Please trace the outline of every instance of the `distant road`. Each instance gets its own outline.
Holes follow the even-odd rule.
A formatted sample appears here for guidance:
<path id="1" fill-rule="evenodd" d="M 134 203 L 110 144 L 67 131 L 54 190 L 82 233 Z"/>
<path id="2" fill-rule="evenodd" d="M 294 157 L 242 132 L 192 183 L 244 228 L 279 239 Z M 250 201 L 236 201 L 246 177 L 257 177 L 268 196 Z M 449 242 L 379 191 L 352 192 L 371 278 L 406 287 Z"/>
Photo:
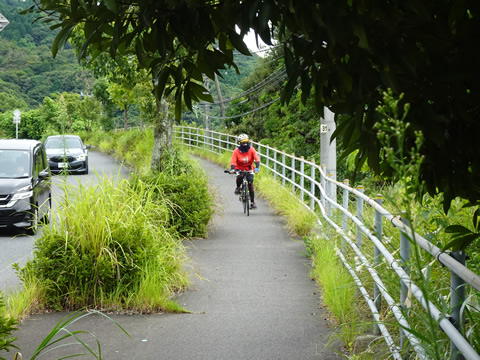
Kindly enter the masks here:
<path id="1" fill-rule="evenodd" d="M 7 293 L 10 289 L 14 289 L 21 284 L 11 265 L 16 262 L 23 266 L 32 253 L 35 241 L 40 236 L 42 231 L 42 226 L 39 231 L 34 237 L 23 235 L 21 231 L 0 229 L 0 245 L 2 250 L 0 252 L 0 289 L 3 293 Z M 72 175 L 66 177 L 66 182 L 74 186 L 80 183 L 85 184 L 98 184 L 98 177 L 102 178 L 106 176 L 117 178 L 126 178 L 128 175 L 128 170 L 123 167 L 112 158 L 96 152 L 89 152 L 89 175 Z M 61 184 L 63 180 L 61 176 L 53 175 L 52 204 L 54 214 L 58 202 L 61 198 L 63 192 Z"/>

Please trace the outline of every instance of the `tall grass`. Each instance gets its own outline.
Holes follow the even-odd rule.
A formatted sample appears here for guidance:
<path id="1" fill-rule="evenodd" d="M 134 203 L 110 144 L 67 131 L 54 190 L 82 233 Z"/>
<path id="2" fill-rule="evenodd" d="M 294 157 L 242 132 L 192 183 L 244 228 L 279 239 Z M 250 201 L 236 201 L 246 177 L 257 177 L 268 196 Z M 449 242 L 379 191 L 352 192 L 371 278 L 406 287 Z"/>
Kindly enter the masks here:
<path id="1" fill-rule="evenodd" d="M 312 270 L 313 277 L 321 287 L 322 299 L 333 317 L 333 321 L 340 326 L 340 331 L 339 336 L 346 347 L 352 351 L 354 341 L 358 334 L 357 328 L 359 317 L 355 304 L 357 300 L 357 296 L 354 283 L 351 276 L 339 260 L 336 254 L 337 241 L 336 236 L 328 233 L 323 232 L 318 236 L 313 236 L 312 240 L 313 252 L 312 258 L 314 266 Z"/>
<path id="2" fill-rule="evenodd" d="M 98 179 L 99 185 L 95 187 L 84 186 L 80 184 L 74 189 L 64 189 L 65 197 L 59 205 L 58 215 L 49 227 L 45 228 L 41 238 L 37 240 L 34 256 L 20 272 L 23 281 L 29 286 L 32 282 L 37 283 L 46 291 L 45 300 L 47 306 L 52 308 L 74 310 L 82 308 L 113 309 L 126 309 L 142 312 L 164 310 L 170 306 L 169 299 L 173 291 L 180 289 L 188 282 L 183 267 L 185 257 L 183 245 L 178 237 L 168 231 L 170 213 L 165 205 L 158 201 L 151 187 L 137 183 L 134 189 L 126 180 L 117 184 L 105 177 Z"/>

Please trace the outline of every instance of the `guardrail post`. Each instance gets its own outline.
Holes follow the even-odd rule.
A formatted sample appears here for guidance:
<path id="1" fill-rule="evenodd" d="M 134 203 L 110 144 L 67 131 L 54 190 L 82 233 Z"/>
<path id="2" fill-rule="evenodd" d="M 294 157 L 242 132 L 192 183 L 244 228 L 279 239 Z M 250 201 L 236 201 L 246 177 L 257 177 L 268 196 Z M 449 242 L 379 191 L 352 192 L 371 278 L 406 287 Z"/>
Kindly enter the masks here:
<path id="1" fill-rule="evenodd" d="M 274 152 L 273 157 L 273 164 L 274 176 L 274 180 L 276 180 L 277 174 L 277 149 L 273 149 Z"/>
<path id="2" fill-rule="evenodd" d="M 304 200 L 304 163 L 304 158 L 302 155 L 300 165 L 300 184 L 301 192 L 300 196 L 302 203 Z"/>
<path id="3" fill-rule="evenodd" d="M 189 128 L 189 135 L 188 148 L 190 149 L 192 144 L 191 143 L 192 137 L 191 132 L 191 128 Z"/>
<path id="4" fill-rule="evenodd" d="M 285 152 L 286 151 L 282 150 L 282 186 L 285 187 L 285 183 L 286 165 L 285 159 L 286 160 Z"/>
<path id="5" fill-rule="evenodd" d="M 364 200 L 359 197 L 357 197 L 357 217 L 360 222 L 362 222 L 363 216 L 363 201 Z M 356 229 L 356 243 L 359 248 L 362 248 L 363 244 L 362 243 L 362 239 L 363 235 L 361 230 L 359 226 L 357 224 Z M 357 190 L 362 193 L 364 193 L 364 186 L 362 185 L 357 185 Z"/>
<path id="6" fill-rule="evenodd" d="M 328 181 L 327 184 L 327 196 L 330 200 L 331 199 L 333 198 L 334 184 L 330 181 Z M 326 205 L 327 207 L 327 213 L 330 218 L 332 215 L 332 204 L 329 202 L 328 201 Z M 329 172 L 328 177 L 329 179 L 333 179 L 333 174 Z"/>
<path id="7" fill-rule="evenodd" d="M 463 326 L 462 321 L 462 306 L 465 301 L 465 288 L 466 284 L 464 280 L 459 277 L 453 272 L 451 272 L 451 314 L 452 322 L 455 328 L 461 332 Z M 450 341 L 450 351 L 451 355 L 450 359 L 457 360 L 462 360 L 465 358 L 452 341 Z M 458 261 L 460 264 L 465 265 L 465 260 L 466 260 L 464 251 L 454 251 L 451 255 L 454 259 Z"/>
<path id="8" fill-rule="evenodd" d="M 410 241 L 408 237 L 405 233 L 401 232 L 400 239 L 400 261 L 405 272 L 410 276 L 410 258 L 411 246 Z M 408 295 L 408 286 L 401 280 L 400 299 L 400 305 L 406 314 L 408 311 L 406 302 Z M 407 337 L 404 330 L 400 328 L 400 343 L 401 349 L 404 349 L 407 344 Z M 402 222 L 408 226 L 408 220 L 404 217 L 401 218 Z"/>
<path id="9" fill-rule="evenodd" d="M 349 190 L 344 188 L 343 190 L 342 203 L 343 208 L 347 211 L 349 210 L 349 196 L 350 192 Z M 346 235 L 347 233 L 348 235 L 348 215 L 344 212 L 342 212 L 342 229 Z M 342 237 L 342 246 L 341 250 L 344 255 L 347 251 L 347 246 L 346 241 L 345 242 Z M 349 186 L 349 182 L 348 178 L 343 180 L 344 185 Z"/>
<path id="10" fill-rule="evenodd" d="M 291 191 L 294 192 L 295 190 L 295 154 L 292 154 L 292 161 L 291 166 L 292 170 L 291 181 L 292 179 Z"/>
<path id="11" fill-rule="evenodd" d="M 349 205 L 349 190 L 344 188 L 343 190 L 343 194 L 342 205 L 344 209 L 348 211 Z M 346 213 L 342 213 L 342 229 L 347 235 L 348 229 L 348 217 Z M 343 180 L 344 185 L 349 186 L 349 182 L 348 178 Z"/>
<path id="12" fill-rule="evenodd" d="M 326 185 L 326 181 L 325 177 L 326 173 L 326 165 L 322 163 L 321 168 L 322 170 L 320 174 L 321 178 L 321 185 L 323 192 L 321 192 L 321 198 L 320 196 L 321 203 L 324 209 L 326 208 L 326 203 L 325 198 L 326 192 L 327 194 Z M 325 192 L 325 195 L 324 194 Z"/>
<path id="13" fill-rule="evenodd" d="M 314 184 L 315 176 L 315 162 L 316 161 L 312 160 L 311 170 L 310 193 L 311 193 L 310 200 L 310 208 L 313 213 L 315 210 L 315 200 L 314 202 L 315 196 L 315 182 Z"/>
<path id="14" fill-rule="evenodd" d="M 181 137 L 180 139 L 183 145 L 184 142 L 184 128 L 182 125 L 181 130 Z"/>
<path id="15" fill-rule="evenodd" d="M 375 210 L 375 232 L 378 239 L 382 242 L 383 230 L 382 223 L 383 217 L 381 213 L 377 210 Z M 381 313 L 382 303 L 382 296 L 378 285 L 374 282 L 374 298 L 375 306 L 378 312 Z M 381 264 L 382 260 L 381 253 L 377 246 L 374 246 L 374 267 L 377 268 Z M 375 202 L 382 206 L 383 204 L 383 196 L 379 194 L 375 198 Z M 381 333 L 378 324 L 374 323 L 374 335 L 380 335 Z"/>
<path id="16" fill-rule="evenodd" d="M 270 157 L 269 153 L 269 149 L 270 149 L 267 145 L 266 152 L 266 166 L 268 169 L 269 165 L 269 155 Z"/>

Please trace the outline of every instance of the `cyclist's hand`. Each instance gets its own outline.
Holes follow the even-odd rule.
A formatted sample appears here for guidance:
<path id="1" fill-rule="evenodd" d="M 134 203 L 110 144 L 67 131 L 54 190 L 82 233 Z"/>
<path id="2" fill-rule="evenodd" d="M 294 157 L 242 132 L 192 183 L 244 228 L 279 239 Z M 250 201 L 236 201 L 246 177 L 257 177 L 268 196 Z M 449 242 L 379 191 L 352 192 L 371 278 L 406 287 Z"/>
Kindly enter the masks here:
<path id="1" fill-rule="evenodd" d="M 230 174 L 234 174 L 235 172 L 235 171 L 233 168 L 231 171 L 230 169 Z"/>
<path id="2" fill-rule="evenodd" d="M 255 174 L 258 174 L 259 172 L 259 168 L 255 168 L 254 172 L 255 170 Z"/>

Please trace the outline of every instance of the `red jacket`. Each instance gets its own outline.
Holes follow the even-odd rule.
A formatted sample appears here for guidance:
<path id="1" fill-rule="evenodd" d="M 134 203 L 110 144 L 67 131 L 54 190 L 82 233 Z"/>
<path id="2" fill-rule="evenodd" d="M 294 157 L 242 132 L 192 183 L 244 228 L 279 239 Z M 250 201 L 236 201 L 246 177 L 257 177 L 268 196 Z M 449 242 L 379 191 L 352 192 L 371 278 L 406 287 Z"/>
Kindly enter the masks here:
<path id="1" fill-rule="evenodd" d="M 241 153 L 239 149 L 237 148 L 233 151 L 231 159 L 231 163 L 236 169 L 241 170 L 254 170 L 253 162 L 260 162 L 259 156 L 254 148 L 250 146 L 250 149 L 245 153 Z"/>

